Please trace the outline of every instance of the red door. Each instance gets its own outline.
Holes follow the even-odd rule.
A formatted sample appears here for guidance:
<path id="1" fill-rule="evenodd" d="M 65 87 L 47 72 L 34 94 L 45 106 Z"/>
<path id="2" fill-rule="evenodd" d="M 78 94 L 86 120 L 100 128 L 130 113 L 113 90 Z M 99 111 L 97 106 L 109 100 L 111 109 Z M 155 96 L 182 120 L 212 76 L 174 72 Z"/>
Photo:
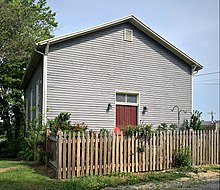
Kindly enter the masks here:
<path id="1" fill-rule="evenodd" d="M 125 131 L 126 126 L 129 125 L 137 125 L 137 107 L 135 106 L 131 106 L 117 105 L 116 108 L 116 128 L 117 126 L 120 130 Z"/>

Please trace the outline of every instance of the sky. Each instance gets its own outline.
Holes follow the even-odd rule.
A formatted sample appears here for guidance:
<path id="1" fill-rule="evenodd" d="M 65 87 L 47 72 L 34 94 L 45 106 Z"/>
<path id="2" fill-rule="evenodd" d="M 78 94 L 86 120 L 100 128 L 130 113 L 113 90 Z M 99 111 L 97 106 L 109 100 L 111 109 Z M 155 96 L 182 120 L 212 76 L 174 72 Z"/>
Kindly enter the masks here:
<path id="1" fill-rule="evenodd" d="M 211 118 L 209 113 L 212 111 L 215 113 L 214 120 L 220 120 L 220 98 L 219 94 L 220 84 L 219 47 L 219 0 L 62 0 L 48 0 L 47 3 L 56 14 L 56 19 L 60 25 L 54 31 L 55 36 L 63 35 L 74 32 L 101 24 L 126 16 L 131 15 L 135 16 L 149 27 L 168 41 L 184 52 L 198 62 L 203 65 L 203 69 L 194 76 L 193 91 L 193 109 L 198 110 L 202 112 L 202 119 L 207 121 Z"/>

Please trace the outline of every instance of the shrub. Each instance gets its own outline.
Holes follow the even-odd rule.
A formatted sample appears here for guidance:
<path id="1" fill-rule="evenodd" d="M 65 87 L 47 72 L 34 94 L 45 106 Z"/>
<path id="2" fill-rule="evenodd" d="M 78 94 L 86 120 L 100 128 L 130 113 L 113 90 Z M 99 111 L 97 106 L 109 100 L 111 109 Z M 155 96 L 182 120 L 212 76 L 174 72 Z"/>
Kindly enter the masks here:
<path id="1" fill-rule="evenodd" d="M 103 128 L 101 130 L 100 128 L 100 133 L 102 136 L 103 138 L 105 134 L 108 136 L 109 132 L 107 129 Z"/>
<path id="2" fill-rule="evenodd" d="M 172 130 L 170 131 L 175 130 L 177 129 L 177 125 L 175 124 L 170 124 L 170 125 L 169 127 L 167 123 L 162 123 L 158 126 L 157 130 L 167 131 L 168 130 Z"/>
<path id="3" fill-rule="evenodd" d="M 48 128 L 44 125 L 40 124 L 40 120 L 35 119 L 29 123 L 29 128 L 26 132 L 25 135 L 21 141 L 21 147 L 19 152 L 18 153 L 18 157 L 22 159 L 27 160 L 33 161 L 34 160 L 39 163 L 43 163 L 45 161 L 46 153 L 46 128 Z"/>
<path id="4" fill-rule="evenodd" d="M 142 124 L 141 125 L 133 126 L 135 125 L 130 125 L 126 127 L 125 134 L 128 136 L 130 136 L 138 134 L 138 137 L 145 137 L 152 133 L 153 132 L 152 127 L 152 125 Z"/>
<path id="5" fill-rule="evenodd" d="M 51 120 L 48 120 L 48 125 L 49 123 L 50 130 L 56 133 L 60 130 L 67 133 L 70 132 L 74 132 L 78 133 L 79 132 L 81 133 L 86 131 L 88 127 L 84 122 L 82 123 L 76 123 L 73 125 L 71 125 L 71 123 L 70 118 L 71 114 L 66 112 L 61 112 L 58 116 Z"/>
<path id="6" fill-rule="evenodd" d="M 194 110 L 192 114 L 191 112 L 191 116 L 190 121 L 186 120 L 185 122 L 185 126 L 187 129 L 191 129 L 190 128 L 194 130 L 201 130 L 202 128 L 201 123 L 202 125 L 201 114 L 203 113 L 197 110 Z"/>
<path id="7" fill-rule="evenodd" d="M 70 122 L 71 124 L 70 118 L 71 114 L 66 112 L 61 112 L 58 116 L 51 120 L 48 120 L 48 123 L 51 131 L 54 131 L 56 134 L 58 131 L 59 130 L 63 130 L 61 131 L 69 130 L 71 129 L 71 125 Z"/>
<path id="8" fill-rule="evenodd" d="M 189 147 L 185 147 L 187 148 L 179 148 L 175 151 L 174 152 L 172 156 L 172 161 L 173 159 L 172 166 L 175 168 L 186 168 L 191 166 L 191 152 Z"/>

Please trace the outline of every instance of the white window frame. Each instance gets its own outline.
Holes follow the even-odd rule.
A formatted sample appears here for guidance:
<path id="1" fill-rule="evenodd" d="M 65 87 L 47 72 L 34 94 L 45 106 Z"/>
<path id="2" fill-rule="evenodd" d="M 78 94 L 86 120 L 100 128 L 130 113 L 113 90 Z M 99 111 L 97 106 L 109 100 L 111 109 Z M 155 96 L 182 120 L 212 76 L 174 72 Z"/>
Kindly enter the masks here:
<path id="1" fill-rule="evenodd" d="M 36 95 L 35 93 L 36 97 L 36 119 L 37 123 L 36 123 L 38 127 L 39 119 L 39 79 L 36 83 Z"/>
<path id="2" fill-rule="evenodd" d="M 33 89 L 31 89 L 30 94 L 30 121 L 33 121 Z"/>
<path id="3" fill-rule="evenodd" d="M 29 104 L 28 106 L 29 102 L 28 104 L 28 99 L 25 99 L 25 108 L 26 122 L 26 131 L 28 128 L 28 120 L 29 114 L 28 116 L 29 112 Z"/>
<path id="4" fill-rule="evenodd" d="M 140 97 L 141 93 L 136 91 L 128 91 L 116 90 L 115 93 L 115 106 L 116 104 L 115 109 L 115 127 L 116 125 L 116 106 L 119 105 L 132 106 L 136 106 L 137 108 L 137 125 L 140 124 Z M 116 95 L 119 94 L 125 94 L 136 95 L 137 97 L 137 103 L 123 102 L 117 102 L 116 99 Z"/>

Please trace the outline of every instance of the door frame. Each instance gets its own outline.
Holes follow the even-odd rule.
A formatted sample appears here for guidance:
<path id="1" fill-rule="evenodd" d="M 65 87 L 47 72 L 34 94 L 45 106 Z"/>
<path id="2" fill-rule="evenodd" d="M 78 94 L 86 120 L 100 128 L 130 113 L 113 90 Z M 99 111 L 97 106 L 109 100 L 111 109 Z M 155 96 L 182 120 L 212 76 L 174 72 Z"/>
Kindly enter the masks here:
<path id="1" fill-rule="evenodd" d="M 141 93 L 136 91 L 127 91 L 119 90 L 115 90 L 115 111 L 114 109 L 115 113 L 114 125 L 116 128 L 116 118 L 117 116 L 116 111 L 116 107 L 117 105 L 132 106 L 136 106 L 137 108 L 137 125 L 141 124 L 140 123 L 140 97 Z M 137 95 L 137 103 L 119 102 L 117 102 L 116 99 L 116 95 L 117 93 L 126 94 Z"/>

